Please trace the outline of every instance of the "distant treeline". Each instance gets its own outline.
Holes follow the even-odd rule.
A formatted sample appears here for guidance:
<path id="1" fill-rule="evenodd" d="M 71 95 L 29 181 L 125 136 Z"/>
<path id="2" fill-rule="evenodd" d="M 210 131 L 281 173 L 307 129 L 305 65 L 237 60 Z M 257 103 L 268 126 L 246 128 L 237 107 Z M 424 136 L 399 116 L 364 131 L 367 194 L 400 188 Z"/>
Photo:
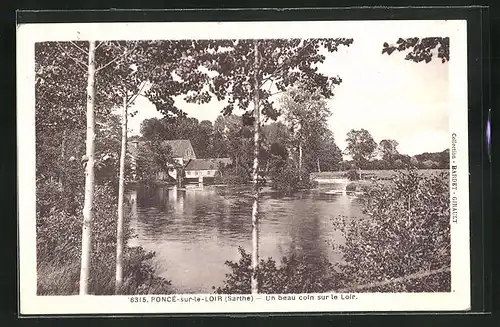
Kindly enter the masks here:
<path id="1" fill-rule="evenodd" d="M 343 171 L 348 170 L 354 167 L 367 170 L 379 170 L 398 169 L 402 169 L 409 166 L 418 168 L 419 169 L 449 169 L 449 149 L 439 152 L 431 152 L 433 153 L 426 152 L 412 156 L 401 154 L 395 154 L 389 159 L 374 159 L 357 163 L 353 160 L 345 160 L 339 163 L 339 168 Z"/>
<path id="2" fill-rule="evenodd" d="M 260 155 L 263 173 L 267 174 L 272 165 L 273 158 L 280 158 L 290 163 L 297 171 L 300 161 L 304 172 L 331 171 L 345 171 L 353 168 L 371 170 L 401 169 L 409 166 L 421 169 L 443 169 L 449 167 L 449 149 L 433 153 L 427 152 L 411 156 L 399 153 L 397 149 L 399 143 L 395 140 L 385 139 L 377 143 L 368 131 L 363 129 L 349 131 L 346 141 L 348 145 L 344 153 L 351 156 L 353 160 L 342 160 L 342 152 L 337 145 L 332 132 L 326 127 L 326 116 L 314 124 L 308 123 L 312 126 L 303 137 L 292 128 L 293 119 L 289 119 L 282 122 L 273 122 L 266 124 L 262 127 L 262 141 Z M 144 120 L 141 125 L 141 131 L 142 137 L 133 137 L 144 141 L 182 139 L 186 139 L 190 141 L 198 158 L 210 158 L 231 157 L 234 168 L 241 172 L 241 179 L 246 180 L 250 179 L 253 164 L 253 137 L 252 126 L 244 125 L 244 117 L 234 115 L 224 116 L 220 115 L 213 123 L 207 120 L 199 121 L 195 118 L 185 117 L 173 119 L 163 119 L 153 118 Z"/>

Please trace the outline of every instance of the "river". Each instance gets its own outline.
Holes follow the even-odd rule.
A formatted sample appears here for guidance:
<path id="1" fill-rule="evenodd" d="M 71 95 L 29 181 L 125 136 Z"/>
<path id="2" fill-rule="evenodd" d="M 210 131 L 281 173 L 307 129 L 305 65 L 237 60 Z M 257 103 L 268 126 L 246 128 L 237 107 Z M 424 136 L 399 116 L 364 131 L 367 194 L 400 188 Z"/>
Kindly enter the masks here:
<path id="1" fill-rule="evenodd" d="M 212 286 L 221 286 L 229 267 L 224 264 L 226 260 L 239 261 L 238 245 L 243 247 L 247 252 L 251 252 L 251 186 L 206 186 L 182 190 L 169 187 L 160 187 L 148 192 L 140 189 L 130 191 L 128 195 L 137 199 L 134 203 L 131 225 L 138 236 L 130 241 L 131 246 L 138 245 L 156 253 L 154 261 L 158 274 L 172 281 L 176 293 L 213 293 Z M 260 204 L 261 215 L 260 226 L 260 258 L 271 257 L 279 262 L 283 256 L 293 253 L 304 254 L 312 258 L 325 256 L 333 263 L 342 260 L 342 254 L 333 249 L 332 244 L 341 244 L 343 240 L 341 234 L 332 226 L 332 220 L 339 216 L 358 217 L 362 215 L 358 197 L 345 194 L 325 194 L 326 190 L 345 189 L 345 180 L 334 184 L 320 185 L 317 189 L 300 192 L 292 196 L 280 196 L 268 188 L 263 188 Z"/>

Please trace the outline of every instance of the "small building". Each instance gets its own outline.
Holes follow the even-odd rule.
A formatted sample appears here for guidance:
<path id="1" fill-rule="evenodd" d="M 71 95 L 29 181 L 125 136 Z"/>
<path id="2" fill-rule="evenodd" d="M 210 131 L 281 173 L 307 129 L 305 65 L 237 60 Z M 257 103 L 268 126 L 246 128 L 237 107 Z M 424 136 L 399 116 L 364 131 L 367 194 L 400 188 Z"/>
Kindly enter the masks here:
<path id="1" fill-rule="evenodd" d="M 172 152 L 173 157 L 176 162 L 182 166 L 184 166 L 189 160 L 196 159 L 196 156 L 190 140 L 166 140 L 162 142 L 171 146 Z"/>
<path id="2" fill-rule="evenodd" d="M 232 163 L 231 158 L 210 158 L 208 159 L 193 159 L 189 160 L 184 168 L 186 180 L 194 180 L 198 181 L 201 178 L 210 180 L 216 177 L 219 172 L 220 165 L 228 165 Z"/>
<path id="3" fill-rule="evenodd" d="M 195 153 L 191 143 L 189 140 L 164 140 L 162 143 L 170 146 L 172 153 L 173 159 L 177 164 L 176 166 L 172 165 L 172 169 L 168 172 L 158 172 L 158 180 L 168 180 L 173 179 L 177 180 L 177 176 L 180 169 L 185 166 L 188 161 L 191 160 L 196 159 Z M 134 140 L 129 142 L 128 146 L 128 150 L 132 158 L 132 169 L 135 169 L 136 164 L 135 159 L 137 158 L 138 148 L 141 141 Z"/>

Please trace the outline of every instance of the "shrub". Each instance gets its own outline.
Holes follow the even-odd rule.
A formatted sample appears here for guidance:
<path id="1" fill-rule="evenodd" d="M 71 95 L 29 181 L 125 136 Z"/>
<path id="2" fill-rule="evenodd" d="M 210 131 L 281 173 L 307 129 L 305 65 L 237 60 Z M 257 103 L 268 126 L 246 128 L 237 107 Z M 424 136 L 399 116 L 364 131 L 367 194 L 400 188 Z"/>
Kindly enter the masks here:
<path id="1" fill-rule="evenodd" d="M 69 214 L 64 209 L 64 202 L 57 202 L 62 195 L 60 188 L 55 187 L 53 182 L 37 182 L 37 250 L 37 294 L 42 295 L 63 295 L 76 294 L 78 290 L 80 267 L 82 220 L 82 209 L 80 204 L 74 214 Z M 117 201 L 116 193 L 112 185 L 104 184 L 95 186 L 91 263 L 89 287 L 89 291 L 94 294 L 114 294 L 116 243 L 116 223 Z M 155 253 L 148 253 L 139 247 L 128 247 L 125 243 L 124 252 L 124 286 L 122 290 L 124 294 L 136 294 L 147 290 L 168 292 L 170 283 L 165 279 L 155 276 L 150 260 Z M 133 235 L 129 224 L 130 212 L 126 209 L 124 228 L 124 239 L 128 241 Z M 79 199 L 78 203 L 83 203 L 83 199 Z"/>
<path id="2" fill-rule="evenodd" d="M 414 169 L 397 172 L 394 183 L 387 185 L 375 183 L 362 200 L 366 218 L 351 219 L 343 218 L 335 221 L 335 225 L 343 232 L 346 240 L 344 245 L 340 247 L 346 263 L 342 268 L 342 273 L 348 286 L 366 284 L 383 280 L 404 277 L 410 274 L 439 269 L 450 265 L 450 226 L 448 172 L 426 177 L 420 174 Z M 450 291 L 450 273 L 440 273 L 423 279 L 416 279 L 386 286 L 380 289 L 390 292 L 399 292 Z"/>
<path id="3" fill-rule="evenodd" d="M 270 170 L 270 176 L 272 181 L 271 185 L 272 189 L 276 190 L 285 194 L 291 194 L 299 190 L 304 189 L 309 189 L 315 187 L 316 183 L 312 180 L 308 171 L 304 170 L 300 173 L 294 166 L 290 160 L 280 160 L 272 163 L 272 167 Z"/>
<path id="4" fill-rule="evenodd" d="M 216 175 L 214 182 L 218 184 L 240 185 L 248 183 L 250 176 L 248 172 L 243 167 L 237 166 L 239 167 L 225 167 L 219 170 L 220 174 Z"/>
<path id="5" fill-rule="evenodd" d="M 345 174 L 345 176 L 348 180 L 353 181 L 359 180 L 360 178 L 358 170 L 355 168 L 350 168 Z"/>
<path id="6" fill-rule="evenodd" d="M 338 287 L 337 281 L 337 277 L 332 265 L 324 258 L 313 260 L 304 256 L 299 257 L 292 254 L 292 256 L 283 258 L 279 267 L 271 257 L 266 260 L 261 260 L 257 271 L 259 284 L 260 287 L 259 292 L 268 294 L 299 293 L 313 293 L 328 292 Z M 226 261 L 225 264 L 231 268 L 231 273 L 227 274 L 222 287 L 213 287 L 215 293 L 224 294 L 247 294 L 251 293 L 251 256 L 243 248 L 238 247 L 241 257 L 238 262 Z"/>
<path id="7" fill-rule="evenodd" d="M 354 183 L 350 183 L 346 185 L 346 191 L 356 191 L 356 184 Z"/>

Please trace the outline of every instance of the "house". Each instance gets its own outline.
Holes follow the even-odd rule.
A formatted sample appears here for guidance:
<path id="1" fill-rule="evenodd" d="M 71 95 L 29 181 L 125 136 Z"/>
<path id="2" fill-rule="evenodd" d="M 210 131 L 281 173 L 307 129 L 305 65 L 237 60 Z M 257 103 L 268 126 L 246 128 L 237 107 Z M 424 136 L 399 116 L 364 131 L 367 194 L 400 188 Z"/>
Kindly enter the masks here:
<path id="1" fill-rule="evenodd" d="M 184 166 L 188 161 L 192 159 L 196 159 L 196 155 L 192 146 L 190 140 L 166 140 L 162 142 L 171 146 L 172 152 L 173 157 L 176 162 L 182 166 Z"/>
<path id="2" fill-rule="evenodd" d="M 161 143 L 171 146 L 172 154 L 174 160 L 178 165 L 178 167 L 174 167 L 172 164 L 172 170 L 168 172 L 158 172 L 158 180 L 167 180 L 172 178 L 177 180 L 178 170 L 186 165 L 189 160 L 197 159 L 195 153 L 190 141 L 188 140 L 165 140 Z M 132 169 L 135 169 L 136 164 L 135 159 L 137 158 L 138 148 L 141 141 L 136 140 L 128 142 L 128 149 L 132 159 Z"/>
<path id="3" fill-rule="evenodd" d="M 184 168 L 186 180 L 194 180 L 199 181 L 201 178 L 206 179 L 212 179 L 216 177 L 218 173 L 220 165 L 228 165 L 232 163 L 231 158 L 211 158 L 207 159 L 193 159 L 189 160 Z"/>

